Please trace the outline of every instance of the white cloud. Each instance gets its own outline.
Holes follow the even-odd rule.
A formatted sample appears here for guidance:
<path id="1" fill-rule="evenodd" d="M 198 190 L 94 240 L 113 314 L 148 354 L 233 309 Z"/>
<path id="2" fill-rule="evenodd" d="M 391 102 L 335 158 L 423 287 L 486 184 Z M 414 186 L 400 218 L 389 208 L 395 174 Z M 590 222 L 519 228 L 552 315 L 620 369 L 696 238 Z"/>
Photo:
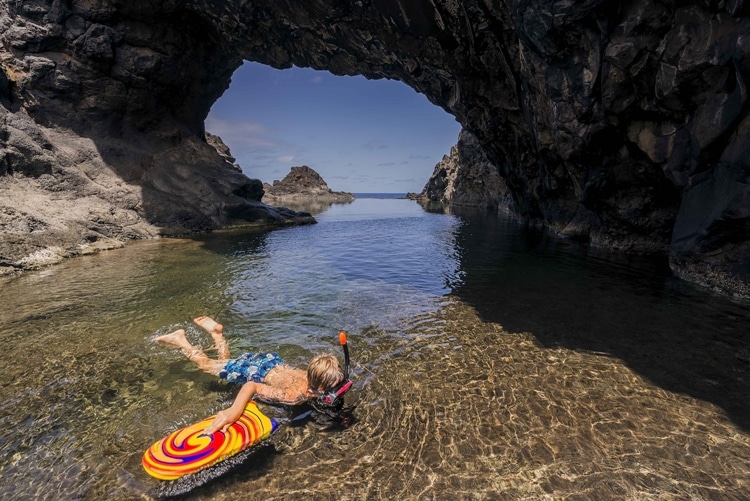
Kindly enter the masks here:
<path id="1" fill-rule="evenodd" d="M 280 156 L 275 158 L 275 162 L 280 163 L 291 163 L 295 160 L 295 156 L 293 155 L 288 155 L 286 156 Z"/>
<path id="2" fill-rule="evenodd" d="M 220 137 L 232 149 L 267 147 L 272 147 L 277 146 L 277 141 L 272 138 L 269 129 L 262 124 L 257 122 L 245 121 L 234 121 L 217 118 L 209 115 L 205 122 L 206 130 L 211 133 Z"/>

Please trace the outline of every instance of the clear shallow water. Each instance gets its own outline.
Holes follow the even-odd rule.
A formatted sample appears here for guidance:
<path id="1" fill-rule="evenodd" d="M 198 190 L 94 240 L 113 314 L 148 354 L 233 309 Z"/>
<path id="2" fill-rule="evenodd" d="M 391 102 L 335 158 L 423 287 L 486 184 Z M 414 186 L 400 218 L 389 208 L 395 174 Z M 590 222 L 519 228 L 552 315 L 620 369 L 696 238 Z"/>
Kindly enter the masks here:
<path id="1" fill-rule="evenodd" d="M 184 499 L 745 499 L 750 491 L 750 351 L 748 304 L 695 289 L 670 277 L 663 261 L 604 255 L 539 234 L 524 232 L 511 222 L 474 212 L 430 212 L 407 200 L 361 198 L 351 204 L 333 206 L 316 215 L 320 224 L 265 233 L 218 233 L 195 239 L 144 242 L 17 277 L 0 279 L 0 339 L 6 355 L 0 371 L 0 498 L 5 499 L 150 499 L 164 486 L 143 473 L 139 458 L 147 446 L 173 429 L 209 415 L 232 402 L 233 388 L 199 372 L 176 352 L 153 342 L 155 336 L 183 326 L 192 341 L 208 346 L 208 340 L 189 320 L 206 313 L 223 322 L 233 351 L 276 350 L 291 363 L 301 364 L 321 349 L 337 353 L 336 332 L 349 331 L 356 385 L 348 396 L 359 422 L 343 432 L 283 425 L 265 448 L 233 471 L 185 495 Z M 265 406 L 268 412 L 284 421 L 285 413 Z"/>

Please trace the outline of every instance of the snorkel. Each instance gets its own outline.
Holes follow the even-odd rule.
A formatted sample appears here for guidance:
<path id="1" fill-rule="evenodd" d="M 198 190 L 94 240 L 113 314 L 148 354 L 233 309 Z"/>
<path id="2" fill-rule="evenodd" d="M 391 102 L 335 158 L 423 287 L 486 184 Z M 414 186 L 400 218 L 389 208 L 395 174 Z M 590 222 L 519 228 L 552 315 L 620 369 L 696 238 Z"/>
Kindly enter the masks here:
<path id="1" fill-rule="evenodd" d="M 336 405 L 339 399 L 352 387 L 353 383 L 349 378 L 350 370 L 350 357 L 347 342 L 346 332 L 339 332 L 339 341 L 342 346 L 344 353 L 344 378 L 342 382 L 329 391 L 324 393 L 318 397 L 318 401 L 325 406 L 332 406 Z"/>
<path id="2" fill-rule="evenodd" d="M 345 360 L 344 377 L 345 380 L 349 380 L 350 359 L 347 341 L 346 333 L 342 331 L 339 334 L 339 341 L 343 348 Z"/>

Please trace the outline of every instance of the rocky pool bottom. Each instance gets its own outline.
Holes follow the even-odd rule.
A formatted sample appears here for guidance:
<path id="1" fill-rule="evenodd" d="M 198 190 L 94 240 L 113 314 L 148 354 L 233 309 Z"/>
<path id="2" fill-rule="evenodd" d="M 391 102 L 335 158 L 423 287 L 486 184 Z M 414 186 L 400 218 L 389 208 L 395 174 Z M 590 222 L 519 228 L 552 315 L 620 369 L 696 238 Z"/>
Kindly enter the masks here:
<path id="1" fill-rule="evenodd" d="M 471 306 L 447 298 L 438 313 L 426 315 L 401 335 L 370 331 L 368 339 L 352 336 L 357 385 L 348 398 L 355 407 L 356 424 L 344 431 L 326 431 L 311 423 L 303 427 L 285 426 L 254 456 L 228 474 L 194 490 L 186 499 L 596 499 L 746 499 L 750 478 L 750 434 L 731 421 L 719 406 L 660 388 L 627 367 L 621 360 L 602 354 L 541 346 L 531 333 L 508 334 L 500 325 L 481 321 Z M 139 466 L 140 454 L 159 435 L 217 408 L 214 401 L 231 399 L 232 391 L 199 374 L 171 354 L 166 369 L 159 357 L 142 358 L 131 352 L 111 354 L 97 340 L 84 351 L 72 347 L 44 350 L 57 363 L 53 367 L 33 356 L 14 356 L 16 363 L 35 365 L 34 374 L 3 384 L 3 450 L 12 445 L 23 451 L 4 458 L 0 478 L 4 499 L 148 499 L 170 491 L 168 485 L 148 478 Z M 34 376 L 38 394 L 18 395 L 19 388 L 29 384 Z M 56 416 L 61 405 L 78 408 L 73 416 Z M 46 383 L 43 374 L 60 374 L 57 384 Z"/>

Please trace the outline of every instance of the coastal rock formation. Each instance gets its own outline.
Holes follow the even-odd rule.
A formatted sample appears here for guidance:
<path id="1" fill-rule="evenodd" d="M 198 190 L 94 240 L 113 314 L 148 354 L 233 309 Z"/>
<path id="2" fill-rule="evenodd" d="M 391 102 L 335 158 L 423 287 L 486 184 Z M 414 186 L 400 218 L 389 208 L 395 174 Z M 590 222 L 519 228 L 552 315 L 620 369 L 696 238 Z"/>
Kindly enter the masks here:
<path id="1" fill-rule="evenodd" d="M 195 14 L 172 7 L 156 12 L 143 1 L 120 6 L 118 1 L 70 2 L 37 0 L 0 0 L 0 229 L 0 275 L 53 263 L 69 257 L 121 246 L 125 240 L 205 231 L 232 224 L 279 225 L 315 222 L 311 215 L 261 204 L 262 182 L 244 176 L 219 138 L 205 134 L 203 121 L 212 103 L 223 93 L 241 57 L 212 52 L 213 43 Z"/>
<path id="2" fill-rule="evenodd" d="M 254 197 L 258 188 L 205 141 L 204 120 L 212 104 L 228 87 L 233 71 L 246 59 L 286 69 L 292 65 L 328 70 L 336 74 L 401 80 L 456 117 L 476 139 L 507 188 L 496 204 L 519 218 L 544 224 L 559 233 L 589 240 L 592 244 L 636 251 L 669 253 L 673 271 L 689 280 L 744 293 L 750 292 L 750 119 L 747 87 L 750 75 L 750 3 L 742 0 L 581 0 L 416 0 L 330 1 L 211 0 L 121 1 L 0 0 L 0 210 L 2 225 L 24 235 L 62 234 L 78 226 L 81 243 L 181 229 L 213 228 L 231 221 L 276 217 Z M 445 195 L 447 201 L 485 196 L 469 182 Z M 39 203 L 17 201 L 19 193 L 33 193 L 48 203 L 59 220 L 36 211 Z M 93 201 L 91 211 L 77 211 L 76 199 Z"/>
<path id="3" fill-rule="evenodd" d="M 352 202 L 355 198 L 353 194 L 345 192 L 333 192 L 317 172 L 308 166 L 294 166 L 282 181 L 274 180 L 272 185 L 267 183 L 263 184 L 264 193 L 263 199 L 270 203 L 280 203 L 286 201 L 304 200 L 323 201 L 334 203 L 345 203 Z"/>
<path id="4" fill-rule="evenodd" d="M 435 167 L 434 171 L 421 193 L 417 196 L 409 197 L 417 200 L 446 203 L 459 205 L 503 208 L 509 206 L 512 201 L 506 185 L 495 164 L 489 160 L 486 153 L 473 134 L 464 129 L 459 135 L 457 145 L 452 147 L 449 155 L 445 155 Z"/>

